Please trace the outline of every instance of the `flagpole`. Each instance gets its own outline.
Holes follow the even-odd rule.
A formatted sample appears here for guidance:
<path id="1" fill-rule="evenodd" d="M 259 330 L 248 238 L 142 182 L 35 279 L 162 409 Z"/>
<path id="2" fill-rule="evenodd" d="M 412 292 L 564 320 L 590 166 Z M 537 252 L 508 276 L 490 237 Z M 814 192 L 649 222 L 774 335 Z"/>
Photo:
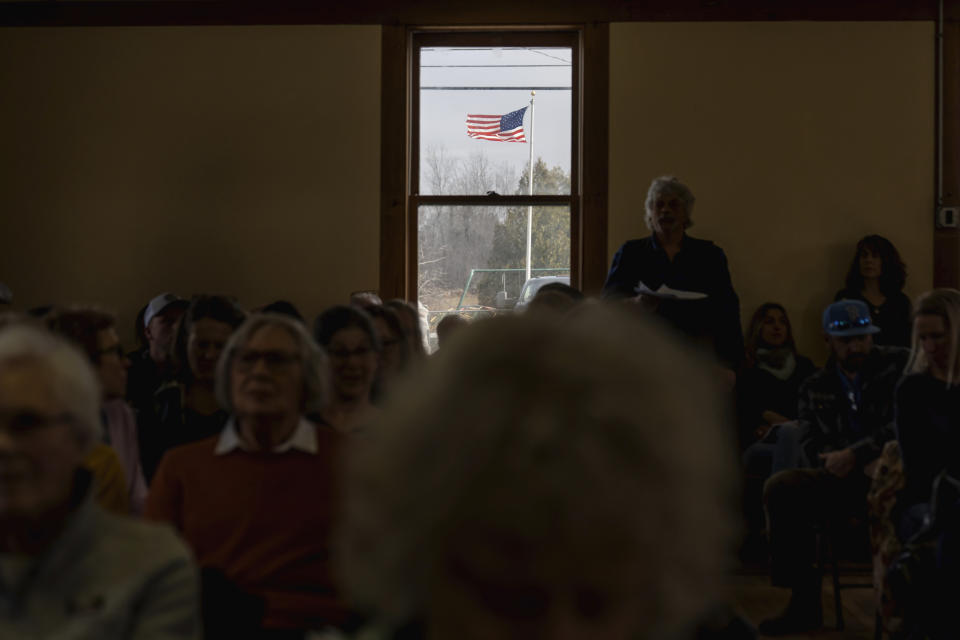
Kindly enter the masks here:
<path id="1" fill-rule="evenodd" d="M 534 113 L 534 101 L 535 91 L 531 91 L 530 110 L 529 145 L 529 195 L 533 196 L 533 182 L 534 176 L 533 153 Z M 526 247 L 526 281 L 531 278 L 532 231 L 533 206 L 529 204 L 528 209 L 527 224 Z"/>

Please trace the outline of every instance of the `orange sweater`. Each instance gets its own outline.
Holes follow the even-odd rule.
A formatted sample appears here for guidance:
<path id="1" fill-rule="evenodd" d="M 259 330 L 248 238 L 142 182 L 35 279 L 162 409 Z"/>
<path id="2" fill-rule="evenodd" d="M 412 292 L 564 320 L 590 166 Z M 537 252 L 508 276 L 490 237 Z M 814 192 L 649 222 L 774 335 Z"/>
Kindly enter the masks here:
<path id="1" fill-rule="evenodd" d="M 317 429 L 318 451 L 316 455 L 294 450 L 282 453 L 254 453 L 235 451 L 222 455 L 213 455 L 218 436 L 170 450 L 161 462 L 150 489 L 144 516 L 169 522 L 177 528 L 193 550 L 199 566 L 218 568 L 239 587 L 266 599 L 265 628 L 300 629 L 344 622 L 346 610 L 333 590 L 330 566 L 330 534 L 336 509 L 335 471 L 342 437 L 329 429 Z"/>

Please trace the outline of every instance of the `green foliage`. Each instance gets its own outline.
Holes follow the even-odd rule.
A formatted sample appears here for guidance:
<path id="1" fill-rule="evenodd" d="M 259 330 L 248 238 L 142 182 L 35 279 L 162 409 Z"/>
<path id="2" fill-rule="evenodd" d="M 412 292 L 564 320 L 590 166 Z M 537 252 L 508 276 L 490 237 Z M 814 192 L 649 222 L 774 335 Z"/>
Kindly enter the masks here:
<path id="1" fill-rule="evenodd" d="M 556 207 L 533 207 L 531 267 L 557 269 L 559 273 L 569 270 L 570 248 L 570 212 L 566 206 Z M 525 268 L 528 207 L 508 208 L 505 218 L 495 226 L 489 264 L 493 268 Z M 560 166 L 549 168 L 543 160 L 538 158 L 534 165 L 534 192 L 539 195 L 570 194 L 570 179 Z M 492 279 L 481 284 L 478 289 L 481 304 L 492 305 L 497 292 L 503 287 L 502 279 Z M 507 275 L 507 289 L 509 297 L 517 297 L 524 280 L 523 273 Z M 528 180 L 529 170 L 527 167 L 519 178 L 516 195 L 528 194 Z M 544 271 L 537 275 L 547 275 Z"/>

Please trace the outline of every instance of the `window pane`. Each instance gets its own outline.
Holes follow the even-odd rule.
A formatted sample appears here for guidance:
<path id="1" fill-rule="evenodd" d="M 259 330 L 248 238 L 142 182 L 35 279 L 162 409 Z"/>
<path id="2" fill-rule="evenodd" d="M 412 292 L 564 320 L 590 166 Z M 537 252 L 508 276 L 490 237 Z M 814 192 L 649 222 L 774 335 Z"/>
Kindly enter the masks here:
<path id="1" fill-rule="evenodd" d="M 538 169 L 534 170 L 533 193 L 538 194 L 570 194 L 572 50 L 568 47 L 425 47 L 420 50 L 420 194 L 484 195 L 491 190 L 503 195 L 529 194 L 529 161 L 544 167 L 542 180 Z M 531 114 L 531 91 L 535 87 L 536 93 Z"/>
<path id="2" fill-rule="evenodd" d="M 449 313 L 460 313 L 464 315 L 484 315 L 513 310 L 526 283 L 526 244 L 528 207 L 421 206 L 418 211 L 418 298 L 430 311 L 431 331 L 442 316 Z M 570 276 L 570 209 L 564 206 L 533 207 L 531 278 L 550 276 Z M 547 282 L 539 279 L 530 285 Z M 536 293 L 528 288 L 529 297 Z"/>

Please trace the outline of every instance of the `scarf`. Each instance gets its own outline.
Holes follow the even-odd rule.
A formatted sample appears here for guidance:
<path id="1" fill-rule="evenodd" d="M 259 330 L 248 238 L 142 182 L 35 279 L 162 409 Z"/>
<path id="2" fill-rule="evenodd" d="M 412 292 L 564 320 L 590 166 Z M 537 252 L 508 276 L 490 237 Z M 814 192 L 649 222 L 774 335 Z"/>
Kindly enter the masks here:
<path id="1" fill-rule="evenodd" d="M 774 349 L 758 348 L 756 352 L 757 362 L 757 367 L 768 372 L 781 381 L 786 381 L 792 376 L 796 368 L 796 360 L 793 351 L 785 347 Z"/>

